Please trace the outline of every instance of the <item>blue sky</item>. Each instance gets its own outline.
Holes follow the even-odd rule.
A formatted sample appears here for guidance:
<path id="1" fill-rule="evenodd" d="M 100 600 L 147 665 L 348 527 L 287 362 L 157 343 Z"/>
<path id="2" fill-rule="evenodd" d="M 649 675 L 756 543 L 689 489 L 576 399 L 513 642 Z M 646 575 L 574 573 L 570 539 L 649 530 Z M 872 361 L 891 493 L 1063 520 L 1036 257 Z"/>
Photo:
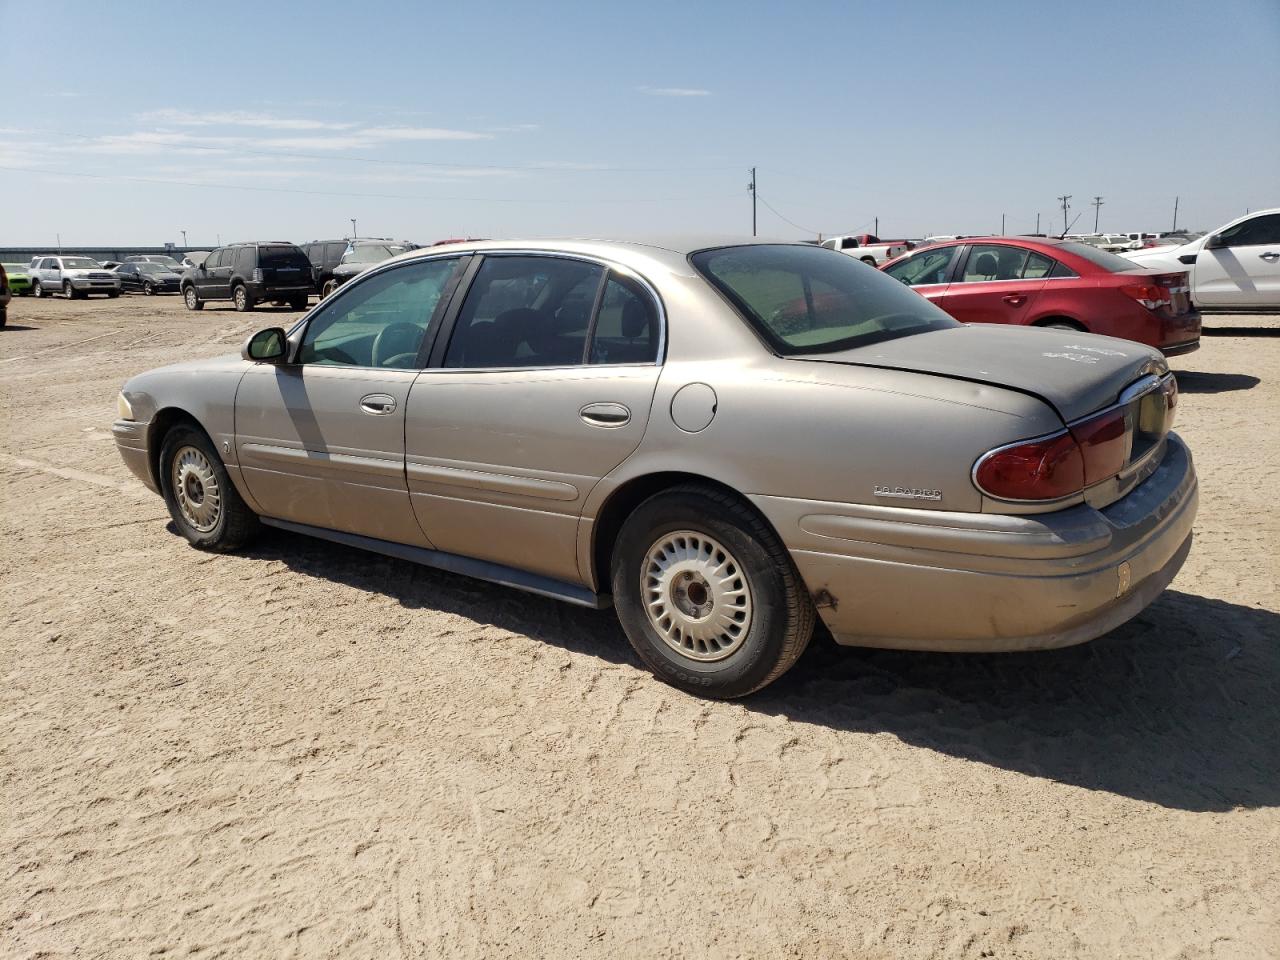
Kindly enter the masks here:
<path id="1" fill-rule="evenodd" d="M 15 38 L 32 5 L 1 0 L 0 19 L 7 35 L 0 63 L 7 112 L 0 119 L 0 244 L 74 244 L 180 242 L 183 228 L 193 246 L 253 238 L 316 239 L 344 236 L 355 216 L 360 233 L 428 241 L 451 236 L 631 235 L 661 232 L 750 232 L 748 167 L 759 169 L 759 208 L 760 234 L 787 237 L 867 230 L 878 216 L 883 237 L 998 230 L 1004 213 L 1009 233 L 1062 224 L 1055 196 L 1069 192 L 1077 229 L 1093 227 L 1092 195 L 1103 195 L 1102 230 L 1169 229 L 1175 195 L 1181 195 L 1179 225 L 1208 229 L 1253 207 L 1280 206 L 1280 0 L 1132 3 L 945 2 L 667 3 L 365 3 L 41 4 L 39 20 L 54 29 L 44 41 Z"/>

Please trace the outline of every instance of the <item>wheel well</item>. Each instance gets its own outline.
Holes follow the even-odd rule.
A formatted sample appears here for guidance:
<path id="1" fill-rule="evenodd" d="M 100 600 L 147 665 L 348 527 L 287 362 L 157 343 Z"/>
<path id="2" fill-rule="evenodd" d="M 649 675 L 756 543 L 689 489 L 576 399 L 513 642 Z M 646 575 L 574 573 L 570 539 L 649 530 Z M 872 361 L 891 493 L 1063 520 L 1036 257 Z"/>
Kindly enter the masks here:
<path id="1" fill-rule="evenodd" d="M 759 516 L 762 521 L 772 529 L 772 525 L 750 500 L 728 485 L 698 474 L 671 471 L 642 476 L 628 481 L 611 494 L 598 512 L 593 526 L 592 567 L 596 591 L 608 592 L 611 578 L 611 567 L 613 548 L 623 523 L 642 502 L 665 490 L 684 485 L 694 484 L 714 489 L 735 497 Z"/>
<path id="2" fill-rule="evenodd" d="M 147 450 L 152 479 L 158 490 L 160 486 L 160 454 L 166 434 L 178 425 L 188 425 L 208 436 L 207 432 L 195 417 L 184 410 L 177 408 L 166 408 L 157 412 L 151 421 L 148 430 Z"/>
<path id="3" fill-rule="evenodd" d="M 1088 332 L 1088 328 L 1081 322 L 1072 318 L 1063 316 L 1051 316 L 1038 319 L 1031 324 L 1033 326 L 1045 327 L 1054 324 L 1065 324 L 1083 332 Z"/>

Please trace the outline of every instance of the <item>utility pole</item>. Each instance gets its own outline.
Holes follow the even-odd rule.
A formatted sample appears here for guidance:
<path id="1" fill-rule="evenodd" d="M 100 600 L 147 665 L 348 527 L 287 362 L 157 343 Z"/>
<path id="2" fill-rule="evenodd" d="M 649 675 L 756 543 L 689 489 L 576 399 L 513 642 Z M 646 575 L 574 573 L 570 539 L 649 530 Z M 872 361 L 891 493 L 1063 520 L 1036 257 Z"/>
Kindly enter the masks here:
<path id="1" fill-rule="evenodd" d="M 357 230 L 357 222 L 356 218 L 350 218 L 352 229 L 352 239 L 356 239 L 358 235 Z"/>
<path id="2" fill-rule="evenodd" d="M 1095 196 L 1093 199 L 1092 204 L 1095 208 L 1095 226 L 1094 233 L 1098 233 L 1100 207 L 1105 202 L 1102 196 Z"/>
<path id="3" fill-rule="evenodd" d="M 751 196 L 752 206 L 752 237 L 757 236 L 757 214 L 756 197 L 757 193 L 756 178 L 756 168 L 752 167 L 750 171 L 751 175 L 751 179 L 748 185 L 748 190 Z"/>
<path id="4" fill-rule="evenodd" d="M 1173 216 L 1173 223 L 1172 230 L 1175 231 L 1177 230 L 1177 218 L 1179 199 L 1176 195 L 1175 200 Z"/>
<path id="5" fill-rule="evenodd" d="M 874 234 L 878 239 L 879 234 L 878 221 L 878 215 L 874 219 L 874 226 L 873 230 Z"/>
<path id="6" fill-rule="evenodd" d="M 188 247 L 187 234 L 187 230 L 179 230 L 183 237 L 183 245 L 184 249 Z"/>
<path id="7" fill-rule="evenodd" d="M 1005 228 L 1006 214 L 1002 213 L 1001 222 L 1001 236 L 1005 235 Z"/>
<path id="8" fill-rule="evenodd" d="M 60 254 L 62 253 L 60 237 L 60 233 L 56 234 L 57 241 L 57 245 L 58 253 Z"/>
<path id="9" fill-rule="evenodd" d="M 1037 212 L 1036 217 L 1036 227 L 1035 232 L 1038 236 L 1040 233 L 1040 226 L 1041 214 Z"/>
<path id="10" fill-rule="evenodd" d="M 1064 195 L 1057 198 L 1061 203 L 1063 214 L 1063 235 L 1065 235 L 1068 228 L 1067 219 L 1067 215 L 1069 208 L 1069 202 L 1073 195 Z"/>

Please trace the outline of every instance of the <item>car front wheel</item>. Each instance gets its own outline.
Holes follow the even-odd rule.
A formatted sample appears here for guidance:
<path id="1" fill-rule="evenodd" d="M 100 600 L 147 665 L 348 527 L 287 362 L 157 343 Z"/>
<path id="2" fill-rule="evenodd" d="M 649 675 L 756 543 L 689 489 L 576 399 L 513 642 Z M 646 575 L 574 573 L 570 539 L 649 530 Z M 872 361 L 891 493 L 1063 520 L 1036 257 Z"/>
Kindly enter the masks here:
<path id="1" fill-rule="evenodd" d="M 611 587 L 619 619 L 636 653 L 659 678 L 696 695 L 727 699 L 745 696 L 773 682 L 794 664 L 810 641 L 816 616 L 813 604 L 784 546 L 766 522 L 739 498 L 709 487 L 681 486 L 651 497 L 632 512 L 620 531 L 613 553 Z"/>
<path id="2" fill-rule="evenodd" d="M 143 287 L 142 291 L 145 296 L 153 296 L 155 292 L 153 285 L 149 283 L 145 283 Z"/>
<path id="3" fill-rule="evenodd" d="M 75 299 L 78 297 L 74 287 L 70 281 L 65 281 L 63 287 L 63 294 L 68 299 Z"/>
<path id="4" fill-rule="evenodd" d="M 160 454 L 160 475 L 162 492 L 170 514 L 179 531 L 192 545 L 202 549 L 222 552 L 234 550 L 246 543 L 258 530 L 258 518 L 244 502 L 233 485 L 211 441 L 203 432 L 188 426 L 178 426 L 166 435 Z"/>

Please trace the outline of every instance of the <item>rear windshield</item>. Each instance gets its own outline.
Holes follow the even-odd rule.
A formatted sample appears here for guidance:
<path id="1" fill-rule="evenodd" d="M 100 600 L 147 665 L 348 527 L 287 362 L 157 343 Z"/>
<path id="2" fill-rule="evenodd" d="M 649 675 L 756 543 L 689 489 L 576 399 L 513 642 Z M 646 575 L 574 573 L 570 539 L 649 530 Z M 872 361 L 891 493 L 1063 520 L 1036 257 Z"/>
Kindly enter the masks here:
<path id="1" fill-rule="evenodd" d="M 397 245 L 365 245 L 356 248 L 342 257 L 342 263 L 376 263 L 406 251 L 408 247 Z"/>
<path id="2" fill-rule="evenodd" d="M 719 289 L 777 352 L 784 355 L 832 352 L 925 332 L 959 326 L 955 320 L 915 292 L 885 274 L 842 253 L 806 245 L 757 245 L 704 250 L 690 257 L 695 268 Z"/>
<path id="3" fill-rule="evenodd" d="M 1122 273 L 1142 269 L 1138 264 L 1085 242 L 1065 241 L 1059 247 L 1113 273 Z"/>
<path id="4" fill-rule="evenodd" d="M 259 249 L 259 266 L 263 268 L 280 268 L 295 267 L 310 271 L 310 262 L 299 248 L 291 246 L 273 246 L 261 245 Z"/>

